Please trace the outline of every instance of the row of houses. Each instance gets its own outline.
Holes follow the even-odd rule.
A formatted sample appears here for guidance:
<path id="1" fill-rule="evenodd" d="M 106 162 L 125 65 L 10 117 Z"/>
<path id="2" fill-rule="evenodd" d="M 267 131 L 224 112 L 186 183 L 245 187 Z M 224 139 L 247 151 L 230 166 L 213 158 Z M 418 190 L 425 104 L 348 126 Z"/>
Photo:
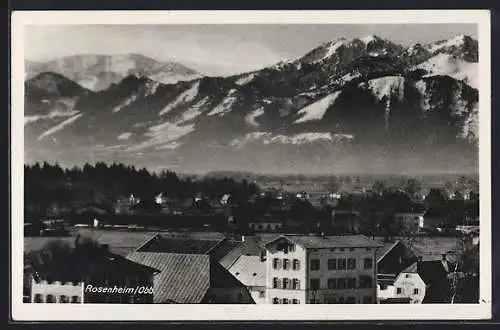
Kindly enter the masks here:
<path id="1" fill-rule="evenodd" d="M 454 264 L 444 259 L 424 259 L 401 241 L 386 243 L 377 241 L 362 235 L 329 236 L 321 235 L 257 235 L 238 237 L 200 238 L 187 235 L 173 236 L 166 234 L 155 234 L 123 257 L 113 253 L 106 247 L 90 257 L 76 254 L 70 264 L 70 272 L 62 271 L 58 268 L 41 270 L 25 268 L 25 276 L 30 285 L 30 292 L 27 296 L 31 302 L 66 302 L 91 303 L 95 302 L 209 304 L 352 304 L 442 302 L 445 293 L 439 291 L 450 274 Z M 144 287 L 152 290 L 137 296 L 133 293 L 125 294 L 96 293 L 88 290 L 89 285 L 96 287 Z"/>

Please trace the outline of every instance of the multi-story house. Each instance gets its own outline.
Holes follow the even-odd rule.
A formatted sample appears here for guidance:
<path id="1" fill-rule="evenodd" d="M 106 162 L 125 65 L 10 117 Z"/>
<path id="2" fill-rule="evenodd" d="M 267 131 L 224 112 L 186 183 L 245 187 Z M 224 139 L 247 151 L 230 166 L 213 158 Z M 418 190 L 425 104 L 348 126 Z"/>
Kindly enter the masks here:
<path id="1" fill-rule="evenodd" d="M 323 236 L 283 235 L 271 241 L 266 244 L 266 280 L 267 302 L 271 304 L 341 304 L 345 303 L 360 304 L 376 303 L 376 248 L 381 245 L 362 235 L 330 236 Z"/>

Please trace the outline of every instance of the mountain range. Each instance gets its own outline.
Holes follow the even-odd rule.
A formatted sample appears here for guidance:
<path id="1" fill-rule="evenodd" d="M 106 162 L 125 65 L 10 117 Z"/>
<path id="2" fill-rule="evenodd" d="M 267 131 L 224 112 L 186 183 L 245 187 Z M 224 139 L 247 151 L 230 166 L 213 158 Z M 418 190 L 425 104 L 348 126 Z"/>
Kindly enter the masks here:
<path id="1" fill-rule="evenodd" d="M 365 172 L 374 173 L 473 172 L 477 170 L 478 154 L 478 42 L 469 36 L 461 35 L 427 44 L 417 44 L 407 47 L 371 34 L 363 38 L 346 39 L 342 38 L 325 43 L 297 58 L 283 60 L 269 67 L 228 77 L 208 77 L 177 63 L 161 63 L 141 55 L 132 54 L 116 56 L 80 55 L 40 64 L 26 63 L 25 100 L 25 162 L 55 160 L 68 165 L 97 161 L 123 162 L 155 169 L 166 168 L 187 172 L 205 172 L 219 170 L 273 173 L 320 173 Z"/>

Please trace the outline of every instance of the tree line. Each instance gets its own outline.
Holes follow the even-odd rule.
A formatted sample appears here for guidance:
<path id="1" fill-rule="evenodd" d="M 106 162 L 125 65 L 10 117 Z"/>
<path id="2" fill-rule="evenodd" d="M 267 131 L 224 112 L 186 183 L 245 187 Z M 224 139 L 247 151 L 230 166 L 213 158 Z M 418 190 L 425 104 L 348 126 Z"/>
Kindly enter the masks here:
<path id="1" fill-rule="evenodd" d="M 54 204 L 77 207 L 91 203 L 110 207 L 120 197 L 126 197 L 132 194 L 136 197 L 145 200 L 153 200 L 155 196 L 161 192 L 166 196 L 174 198 L 188 198 L 200 193 L 208 198 L 218 198 L 226 194 L 230 194 L 234 201 L 242 201 L 259 191 L 258 186 L 245 180 L 237 181 L 229 177 L 215 178 L 203 178 L 180 177 L 173 171 L 165 170 L 158 173 L 149 171 L 145 168 L 138 168 L 119 163 L 107 164 L 100 161 L 93 165 L 88 163 L 81 167 L 63 168 L 57 164 L 50 164 L 46 162 L 25 165 L 25 207 L 42 211 Z"/>

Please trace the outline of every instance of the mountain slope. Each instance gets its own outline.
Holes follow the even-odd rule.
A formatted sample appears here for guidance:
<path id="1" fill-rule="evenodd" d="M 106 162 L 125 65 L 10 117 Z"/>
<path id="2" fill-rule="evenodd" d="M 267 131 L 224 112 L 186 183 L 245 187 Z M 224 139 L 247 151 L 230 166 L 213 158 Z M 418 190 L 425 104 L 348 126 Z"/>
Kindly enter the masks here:
<path id="1" fill-rule="evenodd" d="M 28 79 L 42 72 L 53 72 L 58 73 L 76 82 L 82 86 L 94 91 L 102 90 L 130 75 L 146 76 L 163 83 L 175 83 L 179 81 L 195 79 L 201 76 L 197 72 L 178 63 L 171 62 L 163 63 L 139 54 L 126 54 L 122 55 L 78 55 L 65 57 L 44 63 L 25 62 L 26 76 Z"/>
<path id="2" fill-rule="evenodd" d="M 73 112 L 64 118 L 48 117 L 25 123 L 27 159 L 56 159 L 69 164 L 92 160 L 121 161 L 143 166 L 173 168 L 180 167 L 183 171 L 194 172 L 223 169 L 271 172 L 318 172 L 365 171 L 394 173 L 408 171 L 457 171 L 473 169 L 477 164 L 478 91 L 471 82 L 476 65 L 441 52 L 434 55 L 423 46 L 406 48 L 374 36 L 349 41 L 344 39 L 324 44 L 302 57 L 285 61 L 261 70 L 225 78 L 200 77 L 193 80 L 164 84 L 144 76 L 130 75 L 102 91 L 80 93 L 71 108 Z"/>

